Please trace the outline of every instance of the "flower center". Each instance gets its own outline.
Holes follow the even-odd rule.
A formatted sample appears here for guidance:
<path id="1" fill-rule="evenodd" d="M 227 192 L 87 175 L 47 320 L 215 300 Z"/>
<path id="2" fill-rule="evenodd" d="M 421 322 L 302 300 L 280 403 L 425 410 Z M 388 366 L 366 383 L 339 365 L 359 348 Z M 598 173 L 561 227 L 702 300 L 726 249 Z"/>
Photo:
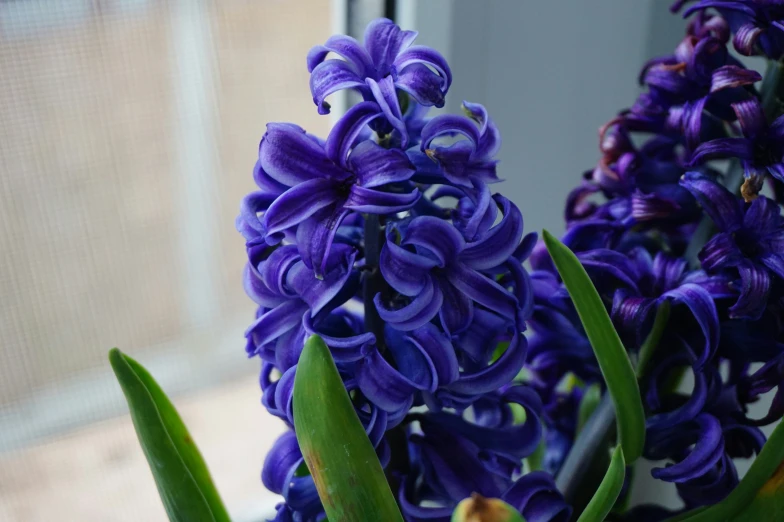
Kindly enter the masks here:
<path id="1" fill-rule="evenodd" d="M 760 139 L 755 141 L 753 151 L 753 161 L 755 166 L 760 167 L 766 167 L 776 163 L 780 160 L 780 156 L 777 152 L 776 148 L 770 139 Z"/>
<path id="2" fill-rule="evenodd" d="M 746 258 L 756 259 L 761 253 L 761 249 L 755 236 L 747 231 L 742 230 L 732 234 L 736 244 Z"/>

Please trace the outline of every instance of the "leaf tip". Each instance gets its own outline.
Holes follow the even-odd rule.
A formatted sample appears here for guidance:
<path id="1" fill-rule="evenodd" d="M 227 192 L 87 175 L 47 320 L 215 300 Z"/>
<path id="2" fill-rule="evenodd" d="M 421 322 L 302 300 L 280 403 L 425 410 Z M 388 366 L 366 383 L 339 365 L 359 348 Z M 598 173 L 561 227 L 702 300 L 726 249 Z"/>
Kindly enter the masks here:
<path id="1" fill-rule="evenodd" d="M 116 373 L 121 365 L 125 364 L 125 356 L 119 348 L 115 347 L 110 349 L 108 353 L 108 359 L 113 369 Z"/>

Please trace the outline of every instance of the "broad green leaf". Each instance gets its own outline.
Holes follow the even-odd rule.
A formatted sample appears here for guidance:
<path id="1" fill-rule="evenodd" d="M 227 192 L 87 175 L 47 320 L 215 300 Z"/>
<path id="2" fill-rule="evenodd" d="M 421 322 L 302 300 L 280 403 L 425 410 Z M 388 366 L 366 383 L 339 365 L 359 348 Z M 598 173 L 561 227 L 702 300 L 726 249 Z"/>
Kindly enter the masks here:
<path id="1" fill-rule="evenodd" d="M 577 522 L 602 522 L 613 507 L 621 491 L 623 485 L 625 474 L 625 470 L 624 453 L 619 444 L 614 451 L 608 469 L 595 494 L 580 516 Z"/>
<path id="2" fill-rule="evenodd" d="M 578 409 L 578 417 L 577 434 L 580 433 L 587 422 L 598 406 L 601 400 L 601 387 L 599 383 L 595 383 L 586 388 Z"/>
<path id="3" fill-rule="evenodd" d="M 526 522 L 522 515 L 514 508 L 502 500 L 494 498 L 486 498 L 474 492 L 471 497 L 465 499 L 458 504 L 453 512 L 451 522 Z"/>
<path id="4" fill-rule="evenodd" d="M 669 520 L 686 522 L 770 522 L 784 520 L 784 422 L 779 422 L 746 474 L 735 489 L 722 501 L 698 512 L 690 513 Z"/>
<path id="5" fill-rule="evenodd" d="M 115 347 L 109 353 L 109 360 L 126 398 L 137 435 L 148 462 L 169 519 L 174 522 L 228 522 L 229 518 L 200 453 L 178 413 L 163 391 L 146 369 Z"/>
<path id="6" fill-rule="evenodd" d="M 573 252 L 545 229 L 543 236 L 546 246 L 571 297 L 593 349 L 615 406 L 620 441 L 626 462 L 631 464 L 642 454 L 645 434 L 645 417 L 641 398 L 635 373 L 625 349 L 598 294 L 585 270 Z"/>
<path id="7" fill-rule="evenodd" d="M 374 449 L 356 413 L 327 346 L 320 337 L 313 335 L 306 342 L 296 370 L 294 389 L 294 424 L 300 448 L 314 481 L 329 520 L 345 522 L 364 522 L 372 520 L 402 522 L 402 517 Z"/>

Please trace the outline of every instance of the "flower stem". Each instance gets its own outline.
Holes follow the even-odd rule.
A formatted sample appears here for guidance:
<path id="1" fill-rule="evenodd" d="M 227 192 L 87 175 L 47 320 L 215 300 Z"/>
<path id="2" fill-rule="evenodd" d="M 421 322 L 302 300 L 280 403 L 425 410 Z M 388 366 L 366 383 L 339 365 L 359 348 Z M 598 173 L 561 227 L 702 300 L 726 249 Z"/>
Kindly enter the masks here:
<path id="1" fill-rule="evenodd" d="M 575 502 L 578 496 L 587 496 L 587 500 L 592 496 L 592 492 L 586 495 L 582 489 L 591 489 L 598 486 L 599 482 L 586 480 L 586 476 L 595 467 L 595 462 L 607 445 L 608 438 L 615 422 L 615 410 L 610 393 L 605 393 L 599 405 L 586 423 L 568 454 L 556 477 L 556 485 L 565 497 L 566 502 L 575 507 L 575 513 L 580 513 L 585 506 L 576 506 Z M 604 470 L 599 470 L 600 478 Z"/>

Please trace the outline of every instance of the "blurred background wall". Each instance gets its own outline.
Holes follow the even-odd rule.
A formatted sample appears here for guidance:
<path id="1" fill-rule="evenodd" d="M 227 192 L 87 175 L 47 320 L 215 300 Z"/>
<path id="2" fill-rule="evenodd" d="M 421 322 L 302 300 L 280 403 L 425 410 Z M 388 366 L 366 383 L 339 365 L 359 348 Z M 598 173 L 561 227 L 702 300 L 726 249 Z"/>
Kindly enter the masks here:
<path id="1" fill-rule="evenodd" d="M 648 57 L 669 52 L 681 37 L 684 24 L 668 12 L 669 0 L 614 0 L 545 2 L 530 0 L 167 0 L 15 0 L 0 2 L 0 364 L 0 520 L 164 520 L 155 490 L 106 361 L 106 350 L 117 345 L 141 360 L 173 395 L 209 463 L 235 520 L 259 520 L 260 508 L 276 502 L 258 481 L 262 458 L 283 425 L 262 411 L 256 380 L 258 361 L 246 361 L 242 334 L 254 307 L 243 294 L 240 278 L 245 251 L 233 223 L 241 197 L 253 188 L 251 173 L 260 137 L 267 121 L 291 121 L 325 137 L 331 120 L 317 115 L 309 94 L 305 54 L 337 29 L 362 27 L 364 20 L 392 10 L 402 26 L 420 30 L 419 43 L 435 46 L 449 58 L 455 78 L 447 108 L 455 112 L 463 99 L 484 103 L 503 132 L 501 175 L 508 181 L 502 188 L 523 210 L 527 229 L 562 231 L 562 204 L 569 189 L 597 159 L 597 128 L 636 98 L 636 74 Z"/>
<path id="2" fill-rule="evenodd" d="M 649 57 L 671 53 L 684 34 L 685 24 L 680 17 L 669 13 L 670 0 L 618 0 L 541 2 L 510 0 L 475 1 L 471 0 L 405 0 L 403 15 L 419 21 L 420 41 L 446 50 L 455 80 L 449 94 L 447 109 L 458 112 L 463 100 L 483 103 L 502 132 L 501 175 L 506 181 L 502 189 L 522 210 L 527 230 L 563 231 L 563 201 L 568 190 L 577 184 L 582 172 L 593 168 L 598 158 L 598 128 L 634 102 L 639 90 L 636 76 Z"/>

